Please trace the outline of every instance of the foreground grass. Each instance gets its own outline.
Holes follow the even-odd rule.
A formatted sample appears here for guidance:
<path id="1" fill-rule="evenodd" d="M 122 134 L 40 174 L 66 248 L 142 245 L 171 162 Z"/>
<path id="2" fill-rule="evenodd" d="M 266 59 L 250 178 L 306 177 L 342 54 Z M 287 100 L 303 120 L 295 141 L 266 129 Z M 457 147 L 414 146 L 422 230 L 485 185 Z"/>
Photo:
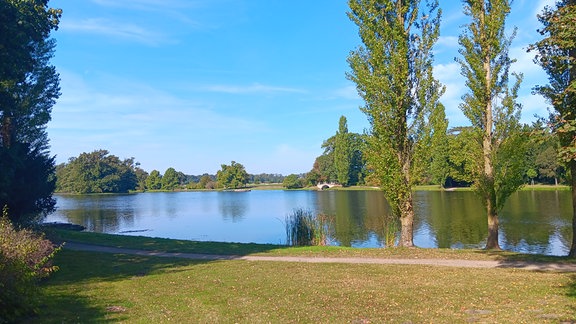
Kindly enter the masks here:
<path id="1" fill-rule="evenodd" d="M 207 323 L 285 323 L 290 322 L 331 323 L 432 322 L 556 322 L 576 320 L 576 278 L 574 274 L 542 273 L 509 269 L 470 269 L 416 266 L 333 264 L 311 264 L 270 262 L 224 261 L 208 262 L 63 250 L 55 258 L 61 269 L 43 284 L 43 305 L 38 316 L 28 320 L 35 323 L 97 322 L 120 321 L 140 323 L 166 322 Z"/>

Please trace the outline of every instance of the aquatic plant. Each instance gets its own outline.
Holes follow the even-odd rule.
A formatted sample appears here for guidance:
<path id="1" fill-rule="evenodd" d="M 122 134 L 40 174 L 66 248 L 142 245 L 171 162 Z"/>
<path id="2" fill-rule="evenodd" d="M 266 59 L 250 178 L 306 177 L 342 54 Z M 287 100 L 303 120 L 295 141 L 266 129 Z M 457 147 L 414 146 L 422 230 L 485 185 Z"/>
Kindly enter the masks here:
<path id="1" fill-rule="evenodd" d="M 321 246 L 326 245 L 332 225 L 332 219 L 328 215 L 322 214 L 315 215 L 309 210 L 305 210 L 301 208 L 293 209 L 293 212 L 286 217 L 286 223 L 287 245 L 294 246 Z"/>

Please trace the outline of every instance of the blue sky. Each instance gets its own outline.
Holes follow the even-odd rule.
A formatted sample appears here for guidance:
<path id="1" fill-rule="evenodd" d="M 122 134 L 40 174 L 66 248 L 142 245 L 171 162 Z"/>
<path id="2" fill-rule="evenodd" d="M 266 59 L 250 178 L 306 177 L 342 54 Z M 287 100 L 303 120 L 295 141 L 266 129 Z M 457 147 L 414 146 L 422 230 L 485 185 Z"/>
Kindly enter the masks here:
<path id="1" fill-rule="evenodd" d="M 62 95 L 54 107 L 48 129 L 52 151 L 59 164 L 83 152 L 104 149 L 121 158 L 133 157 L 149 172 L 156 169 L 163 173 L 169 166 L 188 174 L 216 173 L 220 166 L 235 161 L 244 165 L 248 173 L 304 173 L 310 170 L 316 157 L 322 153 L 321 143 L 337 132 L 339 116 L 347 116 L 349 131 L 361 133 L 370 126 L 359 108 L 362 104 L 352 83 L 344 76 L 349 69 L 346 59 L 350 51 L 360 45 L 356 27 L 347 17 L 347 0 L 341 0 L 52 0 L 49 6 L 64 9 L 59 30 L 53 34 L 57 41 L 54 63 L 61 77 Z M 507 26 L 519 28 L 509 55 L 518 60 L 512 70 L 525 74 L 520 100 L 524 105 L 523 122 L 531 122 L 534 114 L 547 115 L 547 106 L 543 99 L 531 94 L 532 86 L 546 81 L 546 76 L 532 61 L 532 55 L 526 52 L 526 46 L 538 39 L 536 14 L 553 0 L 515 0 Z M 443 13 L 440 39 L 436 47 L 435 74 L 448 89 L 442 99 L 451 126 L 465 125 L 467 121 L 457 106 L 466 90 L 454 58 L 459 56 L 457 38 L 466 19 L 459 0 L 440 0 Z"/>

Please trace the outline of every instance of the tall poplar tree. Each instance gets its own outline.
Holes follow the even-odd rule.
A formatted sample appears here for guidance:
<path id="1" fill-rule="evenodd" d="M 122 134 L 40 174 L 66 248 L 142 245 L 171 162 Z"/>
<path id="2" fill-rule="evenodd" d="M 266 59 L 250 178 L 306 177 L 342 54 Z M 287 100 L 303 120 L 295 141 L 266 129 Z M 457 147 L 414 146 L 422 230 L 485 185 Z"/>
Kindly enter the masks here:
<path id="1" fill-rule="evenodd" d="M 415 162 L 422 160 L 422 154 L 427 153 L 426 144 L 430 142 L 431 130 L 429 117 L 439 109 L 443 109 L 438 100 L 444 89 L 433 77 L 432 72 L 433 56 L 432 49 L 439 36 L 439 27 L 441 12 L 438 8 L 438 1 L 433 0 L 427 1 L 425 6 L 418 0 L 349 0 L 350 11 L 347 16 L 358 26 L 363 45 L 350 53 L 348 60 L 351 70 L 346 76 L 356 84 L 357 90 L 364 101 L 364 106 L 360 108 L 367 116 L 370 123 L 370 135 L 367 140 L 366 156 L 368 163 L 381 181 L 383 193 L 392 208 L 393 216 L 400 218 L 401 230 L 398 246 L 413 247 L 413 234 L 414 212 L 411 187 L 419 178 L 424 166 Z"/>
<path id="2" fill-rule="evenodd" d="M 471 20 L 459 38 L 461 59 L 455 59 L 461 64 L 461 72 L 470 91 L 462 97 L 461 109 L 472 125 L 471 130 L 470 150 L 474 156 L 470 160 L 477 163 L 472 167 L 473 187 L 482 200 L 487 212 L 488 232 L 486 249 L 500 249 L 498 238 L 499 227 L 498 214 L 508 197 L 523 185 L 525 145 L 521 135 L 521 128 L 519 122 L 521 107 L 516 101 L 518 91 L 523 75 L 514 74 L 515 82 L 510 86 L 510 66 L 514 61 L 509 58 L 508 51 L 515 33 L 508 38 L 505 34 L 505 21 L 510 11 L 510 0 L 464 0 L 464 12 Z"/>
<path id="3" fill-rule="evenodd" d="M 339 120 L 339 129 L 335 136 L 334 151 L 334 163 L 337 175 L 337 179 L 340 184 L 347 187 L 350 183 L 351 168 L 353 151 L 351 139 L 351 135 L 348 131 L 346 116 L 341 116 Z"/>
<path id="4" fill-rule="evenodd" d="M 536 50 L 535 62 L 541 66 L 547 72 L 549 84 L 535 87 L 535 91 L 545 97 L 553 106 L 555 111 L 552 115 L 553 121 L 553 127 L 560 141 L 560 159 L 566 164 L 570 174 L 570 182 L 572 194 L 572 208 L 573 212 L 572 225 L 572 241 L 569 256 L 576 257 L 576 29 L 574 25 L 576 18 L 576 0 L 557 1 L 555 8 L 547 7 L 538 17 L 543 26 L 539 32 L 544 38 L 531 46 L 529 50 Z"/>

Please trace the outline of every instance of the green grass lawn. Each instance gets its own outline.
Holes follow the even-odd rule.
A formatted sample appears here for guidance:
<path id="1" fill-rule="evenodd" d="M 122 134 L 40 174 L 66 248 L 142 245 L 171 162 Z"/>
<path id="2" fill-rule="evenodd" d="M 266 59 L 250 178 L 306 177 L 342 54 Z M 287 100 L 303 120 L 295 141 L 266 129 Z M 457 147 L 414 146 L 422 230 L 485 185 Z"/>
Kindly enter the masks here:
<path id="1" fill-rule="evenodd" d="M 29 320 L 38 323 L 77 323 L 120 321 L 139 323 L 173 322 L 180 323 L 321 323 L 444 322 L 482 322 L 533 323 L 576 320 L 576 278 L 574 274 L 545 273 L 508 269 L 474 269 L 395 265 L 315 264 L 273 262 L 223 261 L 208 262 L 63 250 L 55 258 L 61 269 L 43 284 L 44 295 L 40 315 Z"/>
<path id="2" fill-rule="evenodd" d="M 64 250 L 57 254 L 55 262 L 61 269 L 43 283 L 42 307 L 38 316 L 28 320 L 37 323 L 80 323 L 117 321 L 141 323 L 171 322 L 182 323 L 345 323 L 420 322 L 449 323 L 459 322 L 552 323 L 576 320 L 576 274 L 538 272 L 513 269 L 480 269 L 437 267 L 414 265 L 331 264 L 239 261 L 201 261 Z M 290 248 L 273 245 L 255 245 L 197 242 L 62 231 L 56 231 L 60 239 L 98 243 L 106 245 L 169 251 L 239 254 L 392 257 L 537 260 L 561 262 L 575 262 L 562 258 L 468 250 L 458 251 L 434 249 L 357 249 L 330 247 Z"/>

